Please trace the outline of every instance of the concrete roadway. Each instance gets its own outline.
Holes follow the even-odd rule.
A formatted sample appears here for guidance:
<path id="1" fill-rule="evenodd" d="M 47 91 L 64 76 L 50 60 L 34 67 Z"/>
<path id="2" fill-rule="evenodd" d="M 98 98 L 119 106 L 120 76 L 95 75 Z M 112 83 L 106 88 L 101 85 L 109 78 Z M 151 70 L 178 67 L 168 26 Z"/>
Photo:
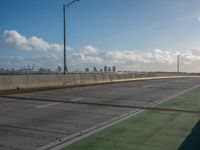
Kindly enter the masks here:
<path id="1" fill-rule="evenodd" d="M 118 107 L 121 106 L 146 106 L 158 101 L 163 100 L 176 94 L 200 84 L 200 78 L 189 78 L 183 79 L 164 79 L 140 81 L 129 82 L 85 87 L 69 88 L 57 90 L 45 91 L 12 95 L 12 98 L 0 97 L 0 149 L 5 150 L 32 150 L 59 140 L 63 138 L 80 132 L 94 126 L 105 122 L 129 112 L 135 110 L 134 108 L 126 107 Z M 117 107 L 113 106 L 117 104 Z M 97 105 L 102 104 L 104 105 Z"/>

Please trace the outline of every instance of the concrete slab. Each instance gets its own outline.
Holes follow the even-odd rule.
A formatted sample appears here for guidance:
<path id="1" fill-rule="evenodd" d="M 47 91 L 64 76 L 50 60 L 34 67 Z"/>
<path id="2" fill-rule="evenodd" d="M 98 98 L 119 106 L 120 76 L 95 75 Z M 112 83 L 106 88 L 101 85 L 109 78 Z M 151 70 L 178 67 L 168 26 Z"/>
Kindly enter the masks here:
<path id="1" fill-rule="evenodd" d="M 0 149 L 7 149 L 11 150 L 14 149 L 31 150 L 71 135 L 83 130 L 117 117 L 134 110 L 133 108 L 106 106 L 106 104 L 128 105 L 133 106 L 143 106 L 151 104 L 166 97 L 174 95 L 180 92 L 197 85 L 200 84 L 200 80 L 197 78 L 189 78 L 185 79 L 173 79 L 167 80 L 163 79 L 132 82 L 86 87 L 72 88 L 58 90 L 37 92 L 12 95 L 16 98 L 10 98 L 0 97 Z M 95 105 L 93 103 L 98 103 L 105 104 L 105 106 Z M 73 101 L 73 103 L 66 103 L 62 101 Z M 87 104 L 81 104 L 77 102 L 84 102 Z M 39 106 L 46 106 L 44 107 L 37 107 Z"/>

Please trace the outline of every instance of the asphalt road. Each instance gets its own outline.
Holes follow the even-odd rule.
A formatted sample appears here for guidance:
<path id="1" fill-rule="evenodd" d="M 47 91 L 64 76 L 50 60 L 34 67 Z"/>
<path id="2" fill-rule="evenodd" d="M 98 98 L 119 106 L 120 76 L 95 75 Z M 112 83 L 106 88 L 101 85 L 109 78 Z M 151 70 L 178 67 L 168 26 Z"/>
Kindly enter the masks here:
<path id="1" fill-rule="evenodd" d="M 176 94 L 200 84 L 200 78 L 187 78 L 185 79 L 164 79 L 154 80 L 138 81 L 103 85 L 62 89 L 58 90 L 45 91 L 12 95 L 12 98 L 0 97 L 0 149 L 5 150 L 32 150 L 43 146 L 68 136 L 75 134 L 99 124 L 103 124 L 105 122 L 129 112 L 137 109 L 129 107 L 127 106 L 147 106 L 158 101 L 163 100 Z"/>

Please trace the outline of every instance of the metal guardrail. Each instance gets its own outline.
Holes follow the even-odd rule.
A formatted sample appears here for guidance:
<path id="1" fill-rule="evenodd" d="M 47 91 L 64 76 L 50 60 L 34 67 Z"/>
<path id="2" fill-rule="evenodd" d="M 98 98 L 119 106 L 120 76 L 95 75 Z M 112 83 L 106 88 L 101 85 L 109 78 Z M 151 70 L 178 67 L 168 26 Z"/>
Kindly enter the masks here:
<path id="1" fill-rule="evenodd" d="M 200 76 L 200 73 L 191 73 L 179 72 L 181 73 L 173 72 L 69 72 L 65 75 L 70 74 L 98 74 L 96 75 L 101 74 L 122 74 L 141 75 L 160 76 L 188 76 L 186 75 L 191 76 L 189 75 L 196 76 Z M 12 75 L 16 76 L 19 75 L 63 75 L 63 73 L 53 72 L 55 71 L 45 72 L 36 71 L 26 72 L 18 72 L 12 71 L 14 72 L 0 72 L 0 76 L 8 76 Z"/>

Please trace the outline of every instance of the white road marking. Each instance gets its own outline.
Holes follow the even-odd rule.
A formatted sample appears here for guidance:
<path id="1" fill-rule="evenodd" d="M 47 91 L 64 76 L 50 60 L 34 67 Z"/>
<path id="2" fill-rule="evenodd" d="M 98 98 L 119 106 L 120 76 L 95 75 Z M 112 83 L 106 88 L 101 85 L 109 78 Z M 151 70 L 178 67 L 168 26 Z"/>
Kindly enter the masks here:
<path id="1" fill-rule="evenodd" d="M 36 108 L 44 108 L 50 106 L 57 105 L 62 103 L 64 102 L 55 102 L 57 103 L 52 103 L 44 105 L 36 106 Z M 78 101 L 83 99 L 85 98 L 79 98 L 75 99 L 67 100 L 73 102 Z"/>
<path id="2" fill-rule="evenodd" d="M 36 108 L 44 108 L 50 106 L 61 104 L 63 102 L 55 102 L 57 103 L 52 103 L 44 105 L 36 106 Z"/>
<path id="3" fill-rule="evenodd" d="M 70 100 L 69 101 L 73 102 L 78 101 L 83 99 L 85 98 L 79 98 Z"/>

